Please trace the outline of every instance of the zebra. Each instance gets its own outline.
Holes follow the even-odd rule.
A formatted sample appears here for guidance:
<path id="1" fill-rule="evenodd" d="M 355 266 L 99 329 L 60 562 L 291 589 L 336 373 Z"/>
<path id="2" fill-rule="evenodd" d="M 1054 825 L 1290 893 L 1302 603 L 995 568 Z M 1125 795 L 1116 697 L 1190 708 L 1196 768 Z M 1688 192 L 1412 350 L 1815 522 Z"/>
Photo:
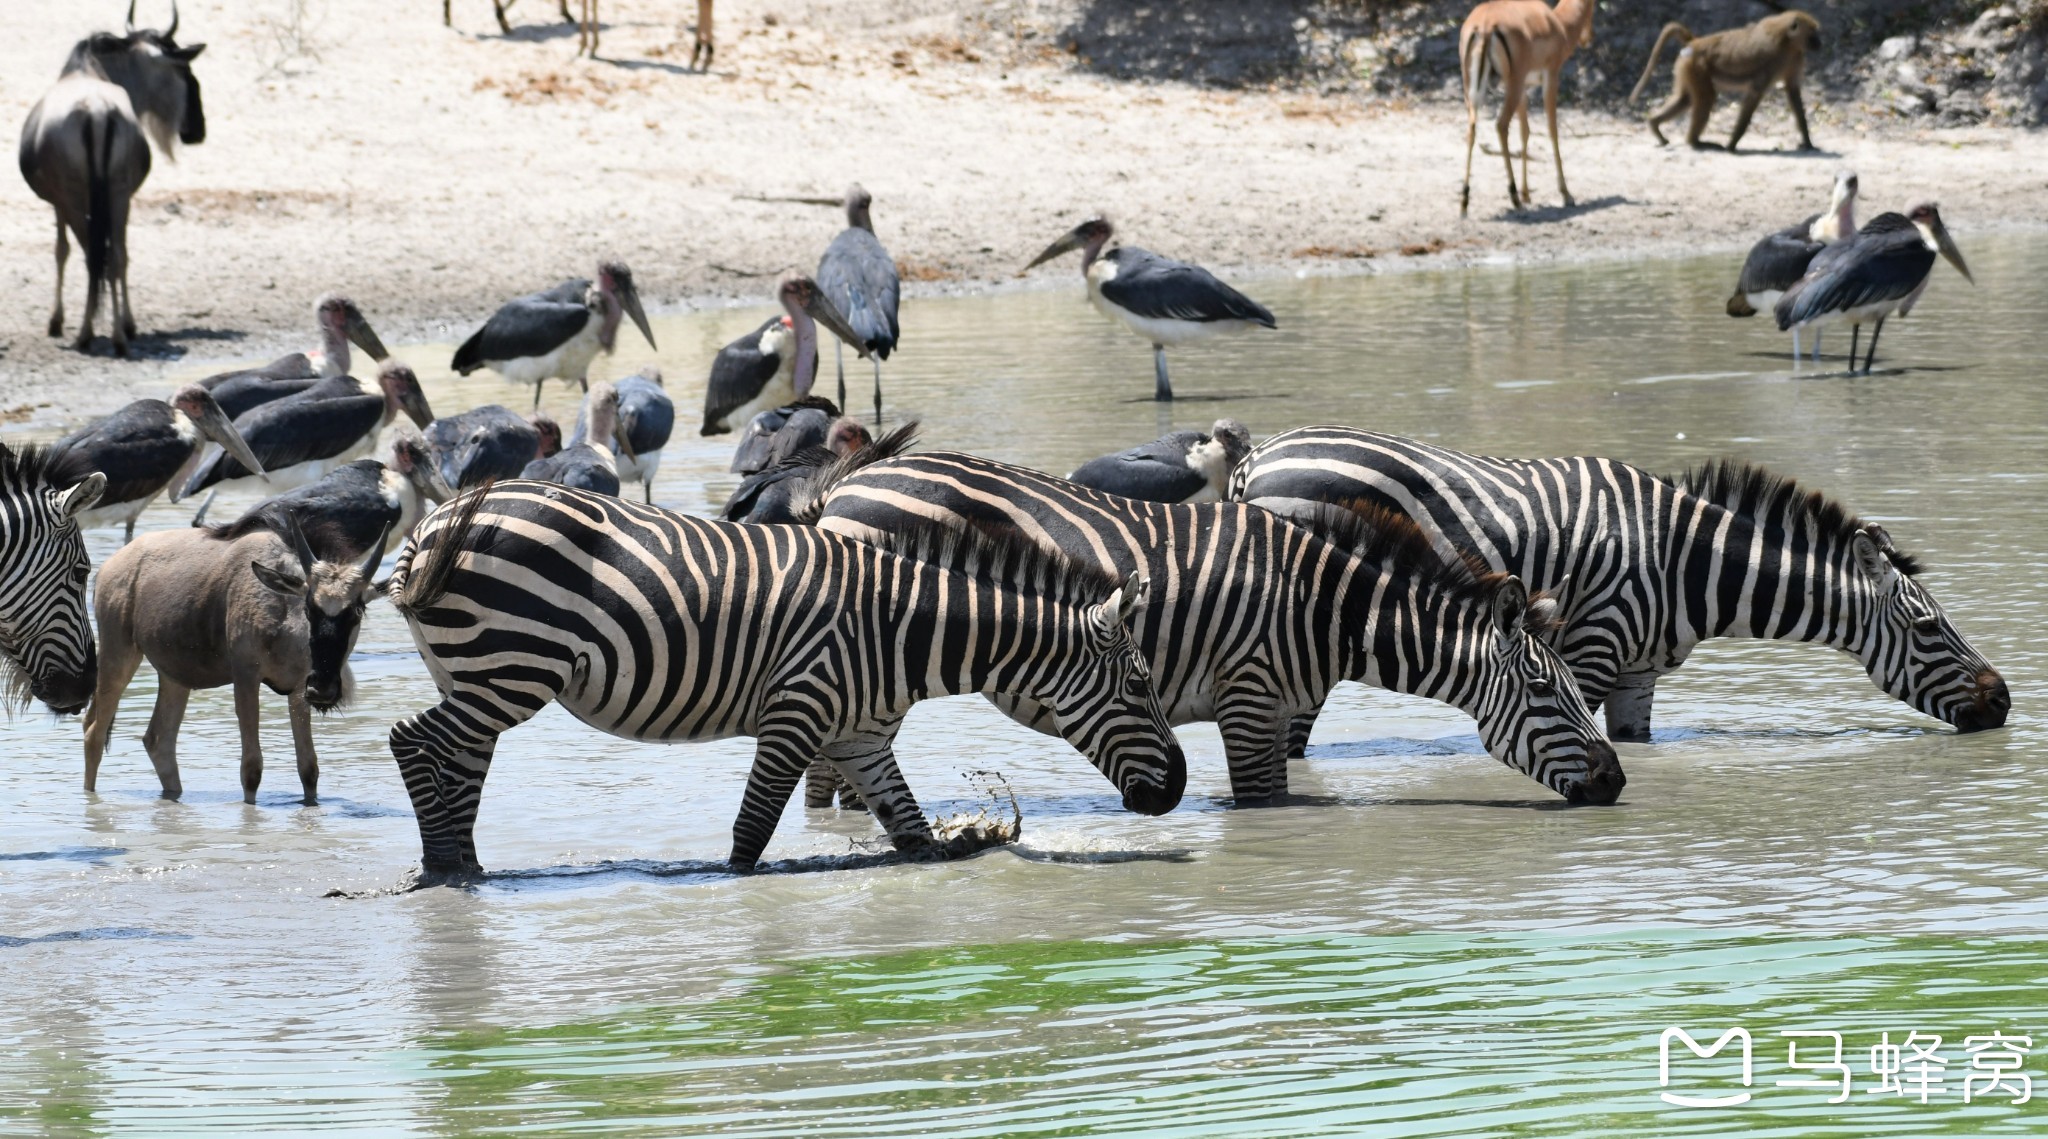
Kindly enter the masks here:
<path id="1" fill-rule="evenodd" d="M 1135 633 L 1171 722 L 1217 721 L 1226 748 L 1233 800 L 1249 806 L 1286 793 L 1286 730 L 1293 717 L 1319 707 L 1337 680 L 1353 680 L 1444 701 L 1474 717 L 1489 753 L 1574 803 L 1612 804 L 1626 782 L 1617 759 L 1558 656 L 1535 634 L 1554 607 L 1509 575 L 1481 575 L 1439 560 L 1413 523 L 1397 516 L 1332 509 L 1304 526 L 1238 503 L 1162 504 L 1116 497 L 1043 473 L 968 454 L 931 452 L 883 458 L 909 443 L 906 428 L 824 469 L 800 515 L 826 529 L 871 542 L 918 523 L 1006 530 L 1116 574 L 1137 574 L 1153 583 Z M 997 706 L 1026 726 L 1049 731 L 1045 710 L 1015 697 L 998 697 Z M 830 778 L 816 767 L 809 805 L 829 805 Z"/>
<path id="2" fill-rule="evenodd" d="M 910 706 L 928 697 L 977 692 L 1017 692 L 1054 707 L 1061 733 L 1113 782 L 1132 811 L 1159 816 L 1179 804 L 1186 764 L 1127 628 L 1143 587 L 1046 555 L 1027 544 L 930 528 L 901 535 L 884 550 L 803 526 L 756 526 L 705 520 L 553 484 L 513 481 L 474 491 L 441 507 L 401 549 L 389 588 L 441 693 L 440 704 L 393 726 L 389 743 L 416 809 L 423 847 L 421 883 L 460 881 L 480 874 L 472 830 L 497 737 L 556 700 L 585 723 L 620 737 L 669 742 L 753 735 L 758 749 L 734 831 L 729 865 L 741 873 L 754 869 L 805 766 L 823 754 L 860 790 L 899 849 L 927 848 L 933 837 L 894 760 L 890 742 Z"/>
<path id="3" fill-rule="evenodd" d="M 70 470 L 63 456 L 42 445 L 0 446 L 0 709 L 25 708 L 31 696 L 62 716 L 83 710 L 97 683 L 98 665 L 93 633 L 87 617 L 87 585 L 92 567 L 76 517 L 98 500 L 107 482 L 99 471 Z"/>
<path id="4" fill-rule="evenodd" d="M 1958 630 L 1918 578 L 1919 561 L 1899 550 L 1883 527 L 1859 520 L 1840 504 L 1764 467 L 1715 459 L 1669 479 L 1600 457 L 1512 460 L 1468 455 L 1408 438 L 1336 426 L 1310 426 L 1277 435 L 1255 448 L 1232 477 L 1231 498 L 1289 513 L 1323 502 L 1364 500 L 1410 516 L 1444 549 L 1467 550 L 1496 571 L 1513 572 L 1559 597 L 1563 627 L 1554 639 L 1587 700 L 1603 708 L 1611 739 L 1648 741 L 1655 684 L 1706 638 L 1741 636 L 1821 643 L 1856 656 L 1879 689 L 1965 732 L 2002 727 L 2011 704 L 2006 682 Z M 1310 721 L 1297 724 L 1291 747 L 1304 745 Z"/>

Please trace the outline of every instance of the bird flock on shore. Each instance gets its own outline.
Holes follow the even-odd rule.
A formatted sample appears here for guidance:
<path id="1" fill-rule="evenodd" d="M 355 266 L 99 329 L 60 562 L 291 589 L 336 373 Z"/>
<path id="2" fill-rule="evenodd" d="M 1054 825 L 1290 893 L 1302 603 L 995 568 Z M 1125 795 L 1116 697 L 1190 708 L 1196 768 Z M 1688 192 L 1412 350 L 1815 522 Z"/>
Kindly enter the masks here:
<path id="1" fill-rule="evenodd" d="M 735 831 L 734 868 L 753 867 L 799 779 L 809 772 L 808 804 L 867 808 L 904 850 L 960 850 L 936 841 L 892 757 L 896 728 L 919 699 L 978 691 L 1019 722 L 1069 740 L 1142 813 L 1171 811 L 1187 781 L 1172 725 L 1214 719 L 1224 734 L 1235 801 L 1276 798 L 1332 684 L 1349 679 L 1443 700 L 1475 718 L 1489 753 L 1572 802 L 1613 803 L 1625 783 L 1610 739 L 1648 739 L 1653 684 L 1708 637 L 1763 636 L 1823 643 L 1858 655 L 1880 688 L 1965 732 L 2002 726 L 2011 704 L 2004 680 L 1951 623 L 1886 530 L 1781 476 L 1729 461 L 1666 477 L 1600 459 L 1577 478 L 1552 465 L 1490 459 L 1346 427 L 1303 427 L 1262 441 L 1232 418 L 1089 460 L 1064 479 L 955 452 L 913 452 L 916 423 L 884 432 L 882 364 L 900 349 L 900 276 L 873 226 L 873 196 L 856 184 L 815 271 L 779 282 L 775 315 L 718 351 L 706 380 L 702 435 L 735 434 L 738 486 L 715 519 L 690 518 L 652 505 L 676 410 L 659 368 L 592 384 L 588 372 L 629 324 L 656 347 L 631 269 L 622 260 L 505 303 L 459 346 L 448 366 L 534 388 L 529 412 L 493 404 L 439 416 L 414 369 L 393 357 L 353 299 L 328 295 L 314 305 L 317 344 L 264 365 L 215 375 L 128 406 L 45 447 L 0 448 L 0 580 L 18 587 L 0 605 L 7 660 L 21 690 L 60 712 L 85 711 L 85 786 L 93 789 L 123 689 L 144 660 L 158 671 L 160 692 L 143 741 L 168 798 L 182 793 L 175 738 L 191 690 L 234 686 L 245 798 L 253 802 L 263 772 L 256 711 L 263 686 L 287 695 L 305 801 L 318 795 L 311 715 L 347 702 L 348 660 L 366 606 L 387 599 L 407 619 L 440 701 L 392 728 L 391 747 L 420 822 L 423 882 L 480 874 L 472 826 L 496 738 L 555 700 L 601 731 L 646 740 L 755 736 L 759 748 Z M 1856 222 L 1857 175 L 1840 173 L 1826 209 L 1757 242 L 1725 307 L 1732 317 L 1770 311 L 1800 363 L 1818 359 L 1822 330 L 1846 323 L 1868 374 L 1886 320 L 1912 312 L 1941 257 L 1971 276 L 1933 203 Z M 1074 225 L 1024 268 L 1077 252 L 1089 303 L 1153 346 L 1155 399 L 1174 399 L 1165 350 L 1226 332 L 1277 328 L 1273 312 L 1197 265 L 1114 242 L 1115 228 L 1099 215 Z M 174 31 L 135 30 L 80 42 L 65 82 L 119 88 L 154 67 L 187 88 L 160 121 L 192 127 L 199 91 Z M 1669 547 L 1642 535 L 1591 555 L 1570 539 L 1579 514 L 1724 533 L 1698 574 L 1671 572 Z M 113 299 L 116 349 L 133 335 L 118 237 L 87 218 L 87 343 L 101 288 Z M 81 528 L 117 525 L 129 541 L 101 568 L 88 622 Z M 147 505 L 204 493 L 191 528 L 134 534 Z M 871 362 L 873 424 L 847 413 L 845 351 Z M 1732 573 L 1757 589 L 1733 609 L 1672 595 Z M 547 379 L 576 382 L 583 402 L 570 431 L 539 409 Z M 235 519 L 206 522 L 216 493 L 240 486 L 269 494 Z M 1561 509 L 1552 519 L 1505 510 L 1492 490 L 1512 483 Z M 818 391 L 822 332 L 833 338 L 837 400 Z M 44 101 L 24 141 L 68 130 Z M 87 171 L 100 209 L 109 170 Z M 85 93 L 86 120 L 115 121 Z"/>

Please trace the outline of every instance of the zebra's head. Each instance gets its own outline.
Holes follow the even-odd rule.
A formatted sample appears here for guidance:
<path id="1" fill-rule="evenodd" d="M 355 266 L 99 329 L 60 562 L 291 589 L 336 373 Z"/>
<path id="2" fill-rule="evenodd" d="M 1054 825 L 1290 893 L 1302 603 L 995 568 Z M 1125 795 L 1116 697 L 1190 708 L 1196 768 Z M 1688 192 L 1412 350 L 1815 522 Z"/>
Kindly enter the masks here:
<path id="1" fill-rule="evenodd" d="M 2010 692 L 2000 673 L 1959 633 L 1939 604 L 1913 575 L 1918 565 L 1897 550 L 1883 527 L 1867 523 L 1850 540 L 1857 572 L 1866 580 L 1873 605 L 1847 642 L 1847 649 L 1859 658 L 1875 684 L 1894 697 L 1965 732 L 2003 727 L 2010 709 Z"/>
<path id="2" fill-rule="evenodd" d="M 1150 668 L 1131 637 L 1128 623 L 1145 596 L 1145 582 L 1134 574 L 1102 603 L 1082 608 L 1079 651 L 1069 654 L 1041 693 L 1033 694 L 1051 709 L 1060 734 L 1094 763 L 1122 793 L 1125 808 L 1138 813 L 1161 816 L 1180 802 L 1186 783 L 1186 760 L 1153 690 Z"/>
<path id="3" fill-rule="evenodd" d="M 1597 723 L 1569 669 L 1544 636 L 1556 619 L 1556 601 L 1546 597 L 1532 599 L 1520 578 L 1507 575 L 1494 580 L 1489 603 L 1493 642 L 1473 713 L 1488 753 L 1575 803 L 1606 805 L 1615 802 L 1626 782 L 1615 751 Z"/>
<path id="4" fill-rule="evenodd" d="M 317 559 L 294 511 L 286 511 L 287 540 L 297 555 L 297 569 L 252 560 L 250 568 L 260 583 L 273 592 L 302 604 L 308 632 L 309 670 L 303 687 L 307 700 L 317 711 L 328 712 L 345 705 L 352 695 L 353 681 L 346 662 L 356 642 L 367 603 L 383 589 L 372 580 L 392 527 L 388 523 L 360 564 Z"/>
<path id="5" fill-rule="evenodd" d="M 76 515 L 96 503 L 106 484 L 105 475 L 91 471 L 76 479 L 61 477 L 51 467 L 62 459 L 39 447 L 12 449 L 0 444 L 0 675 L 0 704 L 15 708 L 32 696 L 60 715 L 76 713 L 86 705 L 98 680 L 96 650 L 86 610 L 87 584 L 92 570 Z M 72 484 L 60 490 L 51 480 Z"/>

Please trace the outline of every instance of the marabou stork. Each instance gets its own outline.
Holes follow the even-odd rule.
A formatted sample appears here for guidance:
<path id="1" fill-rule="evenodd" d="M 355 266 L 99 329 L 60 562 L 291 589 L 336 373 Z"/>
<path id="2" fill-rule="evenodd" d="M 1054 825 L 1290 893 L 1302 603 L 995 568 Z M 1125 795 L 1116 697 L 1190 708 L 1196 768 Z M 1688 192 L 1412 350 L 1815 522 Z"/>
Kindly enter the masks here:
<path id="1" fill-rule="evenodd" d="M 874 233 L 870 217 L 871 195 L 857 183 L 848 190 L 844 204 L 849 226 L 834 238 L 818 265 L 816 281 L 854 329 L 858 343 L 866 347 L 874 368 L 874 404 L 877 423 L 883 415 L 879 363 L 888 358 L 899 340 L 898 310 L 901 281 L 895 264 Z M 835 360 L 838 372 L 838 403 L 847 406 L 842 346 L 835 341 Z"/>
<path id="2" fill-rule="evenodd" d="M 349 347 L 352 341 L 380 365 L 390 354 L 355 304 L 345 296 L 329 295 L 316 304 L 316 322 L 321 332 L 322 344 L 309 353 L 291 353 L 258 368 L 222 373 L 200 381 L 232 420 L 258 405 L 306 390 L 321 380 L 348 374 L 353 364 Z"/>
<path id="3" fill-rule="evenodd" d="M 729 471 L 742 475 L 754 473 L 775 464 L 778 455 L 787 456 L 805 447 L 822 445 L 830 424 L 841 416 L 840 407 L 827 397 L 806 395 L 785 406 L 760 412 L 751 418 L 743 431 Z"/>
<path id="4" fill-rule="evenodd" d="M 361 559 L 377 545 L 379 560 L 390 544 L 404 540 L 431 502 L 445 501 L 452 493 L 436 473 L 428 451 L 419 438 L 406 431 L 394 436 L 386 459 L 361 459 L 342 465 L 313 482 L 260 502 L 236 521 L 207 527 L 215 536 L 231 540 L 267 527 L 290 542 L 289 516 L 295 515 L 317 558 L 334 561 Z"/>
<path id="5" fill-rule="evenodd" d="M 1850 371 L 1855 372 L 1856 340 L 1863 322 L 1874 321 L 1873 339 L 1862 370 L 1869 375 L 1883 323 L 1891 314 L 1908 315 L 1927 285 L 1938 253 L 1974 284 L 1974 278 L 1945 227 L 1934 203 L 1921 203 L 1905 215 L 1887 212 L 1872 219 L 1852 238 L 1829 247 L 1815 257 L 1806 275 L 1779 298 L 1774 309 L 1779 329 L 1814 327 L 1842 319 L 1853 325 Z"/>
<path id="6" fill-rule="evenodd" d="M 1223 499 L 1231 473 L 1252 447 L 1248 429 L 1236 419 L 1217 419 L 1208 433 L 1189 430 L 1175 431 L 1153 442 L 1088 461 L 1068 476 L 1071 482 L 1127 498 L 1166 503 L 1206 502 Z"/>
<path id="7" fill-rule="evenodd" d="M 625 451 L 614 456 L 620 482 L 639 481 L 643 487 L 643 500 L 651 505 L 651 488 L 660 462 L 661 452 L 671 438 L 675 417 L 673 400 L 666 394 L 660 369 L 650 366 L 614 383 L 618 396 L 618 429 L 626 445 Z M 580 410 L 570 445 L 585 443 L 586 421 Z"/>
<path id="8" fill-rule="evenodd" d="M 652 348 L 656 345 L 629 269 L 622 262 L 600 262 L 596 283 L 574 278 L 552 288 L 507 302 L 455 352 L 451 366 L 463 376 L 485 367 L 514 382 L 534 384 L 534 405 L 537 409 L 546 378 L 574 379 L 586 392 L 588 366 L 600 351 L 611 354 L 622 317 L 629 317 Z"/>
<path id="9" fill-rule="evenodd" d="M 485 405 L 455 416 L 436 419 L 424 429 L 425 442 L 440 479 L 453 490 L 467 489 L 487 481 L 517 478 L 529 462 L 555 454 L 563 446 L 559 424 L 545 413 L 536 412 L 523 416 L 500 405 Z"/>
<path id="10" fill-rule="evenodd" d="M 1155 355 L 1155 398 L 1164 401 L 1173 399 L 1165 356 L 1165 346 L 1203 340 L 1221 331 L 1278 327 L 1272 313 L 1197 265 L 1165 258 L 1131 245 L 1103 251 L 1114 230 L 1104 217 L 1088 219 L 1053 243 L 1024 268 L 1029 269 L 1076 249 L 1083 250 L 1082 268 L 1090 301 L 1105 315 L 1120 322 L 1152 343 Z"/>
<path id="11" fill-rule="evenodd" d="M 785 312 L 722 348 L 714 361 L 708 383 L 702 436 L 720 434 L 733 430 L 733 424 L 747 422 L 756 412 L 789 404 L 812 390 L 818 362 L 816 324 L 822 324 L 864 358 L 868 350 L 830 299 L 811 277 L 791 276 L 778 287 L 778 298 Z"/>
<path id="12" fill-rule="evenodd" d="M 402 410 L 423 429 L 434 419 L 414 371 L 394 358 L 381 367 L 375 389 L 352 376 L 329 377 L 300 393 L 260 405 L 236 419 L 235 426 L 277 486 L 288 490 L 311 482 L 344 463 L 368 454 L 375 446 L 379 434 Z M 183 495 L 250 477 L 248 465 L 231 456 L 217 452 L 184 483 Z"/>
<path id="13" fill-rule="evenodd" d="M 173 501 L 183 496 L 182 487 L 174 486 L 188 473 L 209 440 L 259 474 L 264 468 L 214 398 L 200 384 L 188 384 L 175 391 L 168 402 L 152 399 L 138 400 L 55 443 L 54 469 L 66 472 L 65 485 L 74 484 L 96 470 L 106 476 L 107 485 L 95 504 L 76 515 L 81 528 L 123 523 L 126 539 L 132 539 L 136 518 L 168 485 L 173 487 Z"/>
<path id="14" fill-rule="evenodd" d="M 585 441 L 567 446 L 553 456 L 534 460 L 523 469 L 519 478 L 554 483 L 614 496 L 618 495 L 620 487 L 616 454 L 611 444 L 615 443 L 630 456 L 630 443 L 625 437 L 618 415 L 619 394 L 613 384 L 602 382 L 591 387 L 585 399 L 581 417 L 587 428 Z"/>
<path id="15" fill-rule="evenodd" d="M 1752 317 L 1759 309 L 1772 308 L 1783 293 L 1804 276 L 1815 256 L 1825 247 L 1855 236 L 1854 206 L 1858 190 L 1857 176 L 1851 171 L 1836 174 L 1829 209 L 1760 240 L 1748 253 L 1735 291 L 1729 298 L 1725 309 L 1730 317 Z M 1793 328 L 1795 363 L 1800 357 L 1799 326 Z M 1816 330 L 1812 357 L 1818 362 L 1820 351 L 1819 334 Z"/>
<path id="16" fill-rule="evenodd" d="M 800 496 L 819 467 L 837 457 L 845 456 L 873 442 L 867 428 L 851 417 L 827 418 L 820 409 L 809 408 L 798 411 L 774 438 L 767 465 L 744 478 L 719 513 L 723 520 L 761 524 L 785 524 L 797 522 L 795 512 Z M 811 431 L 815 418 L 817 431 Z"/>

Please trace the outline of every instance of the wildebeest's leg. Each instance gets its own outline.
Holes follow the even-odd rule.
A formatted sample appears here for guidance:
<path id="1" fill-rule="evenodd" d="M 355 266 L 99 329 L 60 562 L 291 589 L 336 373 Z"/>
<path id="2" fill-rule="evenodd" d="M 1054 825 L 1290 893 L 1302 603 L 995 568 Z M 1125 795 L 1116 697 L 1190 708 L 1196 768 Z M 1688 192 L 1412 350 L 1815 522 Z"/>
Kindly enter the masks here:
<path id="1" fill-rule="evenodd" d="M 1217 695 L 1217 727 L 1225 745 L 1234 801 L 1240 806 L 1257 804 L 1287 793 L 1286 748 L 1288 727 L 1292 718 L 1287 711 L 1276 706 L 1269 685 L 1255 681 L 1242 684 L 1226 684 Z"/>
<path id="2" fill-rule="evenodd" d="M 176 740 L 191 690 L 158 673 L 159 690 L 151 718 L 143 737 L 144 746 L 160 779 L 162 798 L 177 799 L 182 796 L 182 786 L 176 757 Z"/>
<path id="3" fill-rule="evenodd" d="M 885 733 L 866 734 L 826 745 L 822 755 L 874 813 L 898 850 L 909 850 L 931 845 L 934 840 L 927 822 L 893 756 L 893 741 L 898 725 L 890 725 Z"/>
<path id="4" fill-rule="evenodd" d="M 102 615 L 100 622 L 98 654 L 99 660 L 95 692 L 84 719 L 84 789 L 89 792 L 96 790 L 96 778 L 123 693 L 139 667 L 142 655 L 127 637 L 121 622 Z"/>
<path id="5" fill-rule="evenodd" d="M 60 213 L 56 225 L 56 242 L 55 246 L 56 280 L 55 299 L 48 329 L 48 336 L 61 338 L 63 334 L 64 275 L 69 253 L 69 245 L 66 225 Z"/>
<path id="6" fill-rule="evenodd" d="M 244 793 L 244 802 L 254 804 L 262 776 L 263 762 L 260 737 L 260 679 L 252 676 L 237 676 L 233 684 L 234 701 L 241 742 L 240 778 Z"/>
<path id="7" fill-rule="evenodd" d="M 494 14 L 503 34 L 509 36 L 512 31 L 504 11 L 508 5 L 508 0 L 493 0 Z"/>
<path id="8" fill-rule="evenodd" d="M 765 723 L 756 739 L 756 756 L 739 812 L 733 826 L 733 841 L 728 864 L 737 873 L 754 870 L 801 775 L 814 757 L 822 754 L 824 743 L 807 725 L 809 710 L 797 714 L 785 713 L 778 722 Z"/>
<path id="9" fill-rule="evenodd" d="M 302 690 L 291 693 L 288 706 L 297 767 L 304 794 L 303 801 L 307 806 L 317 804 L 317 787 L 319 776 L 319 765 L 313 742 L 311 726 L 311 707 Z"/>

